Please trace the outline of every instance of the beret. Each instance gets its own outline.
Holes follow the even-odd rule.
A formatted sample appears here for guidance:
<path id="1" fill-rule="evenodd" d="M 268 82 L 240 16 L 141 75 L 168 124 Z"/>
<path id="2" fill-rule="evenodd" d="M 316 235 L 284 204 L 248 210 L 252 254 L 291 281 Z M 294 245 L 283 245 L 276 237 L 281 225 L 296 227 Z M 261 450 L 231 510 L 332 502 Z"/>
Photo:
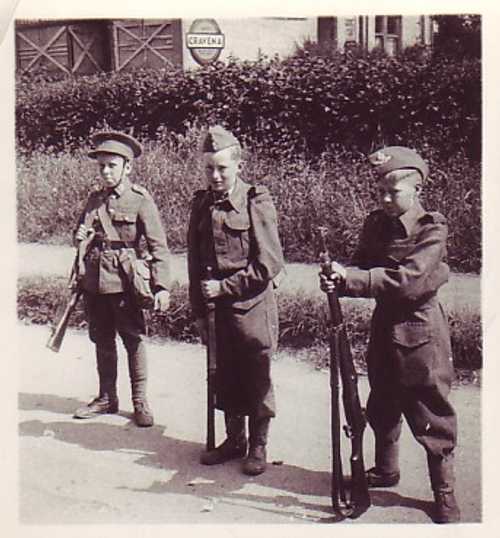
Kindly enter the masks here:
<path id="1" fill-rule="evenodd" d="M 217 126 L 210 127 L 205 134 L 202 145 L 202 151 L 207 152 L 214 153 L 230 147 L 239 145 L 238 141 L 234 135 L 220 125 L 215 125 Z"/>
<path id="2" fill-rule="evenodd" d="M 427 164 L 417 152 L 409 148 L 401 146 L 388 146 L 377 151 L 369 155 L 368 159 L 377 175 L 382 176 L 390 172 L 401 169 L 415 169 L 422 175 L 422 181 L 426 179 L 429 173 L 429 168 Z"/>
<path id="3" fill-rule="evenodd" d="M 130 135 L 120 132 L 110 131 L 108 132 L 101 132 L 94 134 L 91 138 L 92 142 L 94 145 L 94 149 L 88 152 L 88 156 L 95 159 L 99 153 L 109 153 L 119 155 L 128 160 L 135 158 L 141 155 L 142 151 L 142 146 L 135 138 Z"/>

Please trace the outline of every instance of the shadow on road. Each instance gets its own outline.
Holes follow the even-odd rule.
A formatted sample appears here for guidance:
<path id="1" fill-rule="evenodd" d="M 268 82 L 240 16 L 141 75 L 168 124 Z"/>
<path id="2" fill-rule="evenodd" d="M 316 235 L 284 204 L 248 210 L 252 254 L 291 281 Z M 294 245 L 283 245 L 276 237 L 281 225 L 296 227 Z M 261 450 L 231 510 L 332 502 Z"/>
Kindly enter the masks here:
<path id="1" fill-rule="evenodd" d="M 52 421 L 30 420 L 19 423 L 20 436 L 40 437 L 49 436 L 62 442 L 69 443 L 94 451 L 135 451 L 139 456 L 133 463 L 166 470 L 166 479 L 153 482 L 150 487 L 143 489 L 120 487 L 131 491 L 160 494 L 167 493 L 191 495 L 217 503 L 240 505 L 250 505 L 255 509 L 316 522 L 329 523 L 339 521 L 332 513 L 330 502 L 330 473 L 312 470 L 284 463 L 278 465 L 270 464 L 265 474 L 254 478 L 242 474 L 240 470 L 241 461 L 233 461 L 222 465 L 210 467 L 199 464 L 199 456 L 204 447 L 203 443 L 181 440 L 166 436 L 164 426 L 158 425 L 145 429 L 136 427 L 132 421 L 123 426 L 103 423 L 98 420 L 80 421 L 68 417 L 68 421 Z M 72 398 L 64 398 L 52 395 L 20 393 L 19 398 L 19 410 L 40 410 L 69 415 L 84 402 Z M 381 507 L 398 506 L 420 510 L 429 515 L 433 503 L 401 496 L 393 491 L 371 490 L 372 505 Z M 252 491 L 251 484 L 277 490 L 276 494 L 260 495 Z M 324 503 L 314 502 L 316 497 L 324 497 Z M 131 419 L 131 413 L 119 413 L 124 417 Z M 174 471 L 172 477 L 167 471 Z"/>

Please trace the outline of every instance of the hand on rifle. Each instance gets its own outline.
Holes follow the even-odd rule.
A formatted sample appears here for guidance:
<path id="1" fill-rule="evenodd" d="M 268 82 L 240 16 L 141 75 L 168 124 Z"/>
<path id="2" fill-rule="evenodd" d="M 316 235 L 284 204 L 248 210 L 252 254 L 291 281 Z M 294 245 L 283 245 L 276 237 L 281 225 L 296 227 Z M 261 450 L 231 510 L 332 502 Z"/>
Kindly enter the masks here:
<path id="1" fill-rule="evenodd" d="M 337 262 L 333 261 L 334 262 L 322 263 L 321 265 L 321 269 L 319 273 L 320 281 L 320 288 L 323 292 L 328 293 L 332 292 L 345 280 L 346 276 L 346 269 L 342 265 Z"/>
<path id="2" fill-rule="evenodd" d="M 201 290 L 203 295 L 206 300 L 214 299 L 221 295 L 222 295 L 221 281 L 213 279 L 209 280 L 201 280 Z"/>
<path id="3" fill-rule="evenodd" d="M 93 228 L 89 227 L 84 224 L 81 224 L 78 228 L 75 234 L 74 238 L 77 243 L 82 241 L 88 238 L 89 234 L 93 232 Z"/>
<path id="4" fill-rule="evenodd" d="M 202 344 L 206 345 L 208 340 L 208 331 L 207 322 L 206 318 L 197 318 L 195 321 L 197 331 L 201 339 L 202 343 Z"/>

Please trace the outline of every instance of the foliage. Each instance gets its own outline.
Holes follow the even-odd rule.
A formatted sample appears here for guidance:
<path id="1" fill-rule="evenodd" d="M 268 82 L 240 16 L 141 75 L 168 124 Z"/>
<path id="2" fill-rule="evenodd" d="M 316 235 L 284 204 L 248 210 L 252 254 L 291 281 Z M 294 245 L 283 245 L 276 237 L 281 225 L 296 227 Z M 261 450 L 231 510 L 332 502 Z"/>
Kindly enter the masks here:
<path id="1" fill-rule="evenodd" d="M 317 259 L 315 240 L 317 227 L 322 224 L 331 230 L 330 247 L 337 259 L 347 261 L 353 253 L 364 218 L 376 205 L 373 181 L 363 155 L 347 151 L 340 147 L 332 147 L 312 162 L 297 154 L 285 159 L 272 158 L 258 151 L 247 151 L 242 174 L 246 180 L 266 185 L 270 189 L 278 209 L 280 233 L 287 261 L 311 262 Z M 19 154 L 17 160 L 18 239 L 25 242 L 36 241 L 56 243 L 69 242 L 77 219 L 90 190 L 96 185 L 97 168 L 81 149 L 76 153 L 35 151 L 29 155 Z M 425 207 L 446 214 L 449 224 L 448 258 L 453 269 L 468 272 L 481 270 L 481 226 L 480 167 L 459 153 L 450 159 L 443 159 L 428 146 L 423 154 L 431 164 L 431 178 L 425 188 Z M 163 135 L 161 141 L 145 143 L 145 155 L 136 161 L 132 179 L 142 184 L 151 192 L 159 207 L 171 250 L 184 251 L 186 247 L 187 217 L 192 193 L 203 186 L 203 178 L 198 151 L 198 132 L 192 129 L 184 136 Z"/>
<path id="2" fill-rule="evenodd" d="M 446 56 L 454 58 L 481 58 L 481 16 L 468 14 L 466 15 L 438 15 L 433 17 L 438 26 L 438 31 L 435 35 L 433 44 L 434 56 Z"/>
<path id="3" fill-rule="evenodd" d="M 383 144 L 404 144 L 419 148 L 427 143 L 447 156 L 462 150 L 476 159 L 480 159 L 481 107 L 481 67 L 478 58 L 430 57 L 424 54 L 404 53 L 401 57 L 390 58 L 378 52 L 351 51 L 331 53 L 330 57 L 306 47 L 286 60 L 262 57 L 256 61 L 218 63 L 191 72 L 170 68 L 86 76 L 57 81 L 31 80 L 24 77 L 17 80 L 16 107 L 16 129 L 18 148 L 24 151 L 42 147 L 77 148 L 93 130 L 108 126 L 123 130 L 133 129 L 136 135 L 149 139 L 156 138 L 166 131 L 184 135 L 191 125 L 219 122 L 233 130 L 245 143 L 282 157 L 304 152 L 312 156 L 320 154 L 332 145 L 341 145 L 350 150 L 366 152 Z"/>
<path id="4" fill-rule="evenodd" d="M 280 292 L 278 296 L 280 319 L 280 346 L 311 353 L 311 359 L 327 356 L 329 325 L 324 298 L 305 294 L 291 294 Z M 18 283 L 18 301 L 17 310 L 19 319 L 39 324 L 52 323 L 58 306 L 64 303 L 67 298 L 66 279 L 49 277 L 45 278 L 21 278 Z M 462 310 L 452 313 L 450 324 L 455 368 L 474 370 L 482 368 L 482 351 L 480 313 L 470 310 Z M 153 314 L 151 322 L 151 336 L 193 341 L 197 339 L 190 314 L 189 307 L 187 286 L 177 284 L 172 288 L 171 306 L 165 315 Z M 372 311 L 363 301 L 342 299 L 342 306 L 353 353 L 353 358 L 359 370 L 364 371 L 366 367 L 365 360 L 366 346 L 369 335 L 369 319 Z M 70 320 L 70 326 L 81 328 L 87 327 L 81 302 Z"/>

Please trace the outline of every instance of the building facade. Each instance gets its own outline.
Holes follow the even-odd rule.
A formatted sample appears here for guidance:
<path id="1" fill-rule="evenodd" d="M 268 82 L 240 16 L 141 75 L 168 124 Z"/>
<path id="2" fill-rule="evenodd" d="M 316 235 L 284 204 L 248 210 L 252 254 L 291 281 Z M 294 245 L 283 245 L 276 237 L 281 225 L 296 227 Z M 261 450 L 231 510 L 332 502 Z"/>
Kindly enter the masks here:
<path id="1" fill-rule="evenodd" d="M 315 42 L 341 50 L 355 45 L 370 50 L 378 47 L 392 55 L 406 47 L 417 44 L 432 45 L 433 24 L 431 16 L 373 16 L 288 18 L 270 17 L 239 19 L 137 19 L 41 20 L 16 21 L 15 35 L 16 43 L 16 65 L 18 74 L 41 69 L 68 74 L 89 74 L 104 71 L 120 71 L 143 67 L 158 68 L 169 65 L 190 69 L 218 60 L 227 61 L 231 58 L 242 60 L 254 60 L 263 56 L 284 58 L 294 53 L 296 49 L 305 43 Z"/>

